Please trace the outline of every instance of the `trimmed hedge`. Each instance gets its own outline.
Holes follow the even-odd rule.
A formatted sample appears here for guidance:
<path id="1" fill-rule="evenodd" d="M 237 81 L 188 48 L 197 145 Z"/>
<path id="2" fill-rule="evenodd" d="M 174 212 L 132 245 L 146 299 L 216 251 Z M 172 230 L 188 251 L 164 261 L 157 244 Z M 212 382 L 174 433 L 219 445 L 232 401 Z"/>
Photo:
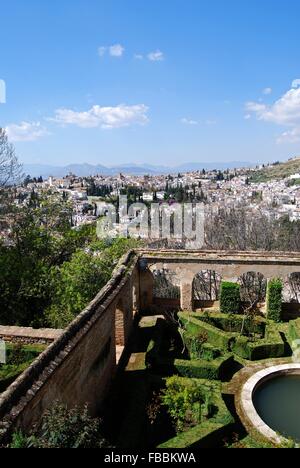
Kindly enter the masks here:
<path id="1" fill-rule="evenodd" d="M 203 343 L 198 336 L 184 331 L 183 338 L 185 345 L 188 350 L 191 360 L 203 359 L 209 361 L 216 359 L 221 356 L 221 351 L 209 343 L 205 342 Z"/>
<path id="2" fill-rule="evenodd" d="M 223 380 L 224 377 L 232 361 L 232 355 L 226 355 L 226 356 L 213 360 L 215 361 L 197 360 L 193 360 L 189 361 L 183 360 L 175 360 L 173 365 L 175 370 L 179 375 L 183 377 L 203 379 L 212 380 Z"/>
<path id="3" fill-rule="evenodd" d="M 198 314 L 190 314 L 183 311 L 179 316 L 187 331 L 187 336 L 192 336 L 196 337 L 200 334 L 206 333 L 208 338 L 208 344 L 226 352 L 231 351 L 238 356 L 251 361 L 273 358 L 284 357 L 286 352 L 285 348 L 285 344 L 275 324 L 271 322 L 267 324 L 265 320 L 259 317 L 255 318 L 255 323 L 252 327 L 252 332 L 259 333 L 264 337 L 253 342 L 236 332 L 226 332 L 215 327 L 223 325 L 227 329 L 230 321 L 233 329 L 240 330 L 243 319 L 242 315 L 234 315 L 230 316 L 223 314 L 213 314 L 210 316 L 204 313 Z M 300 335 L 300 319 L 299 321 L 299 337 Z"/>
<path id="4" fill-rule="evenodd" d="M 268 281 L 267 296 L 267 315 L 268 319 L 272 320 L 278 323 L 282 320 L 282 297 L 283 285 L 281 280 L 276 278 Z"/>
<path id="5" fill-rule="evenodd" d="M 264 339 L 253 342 L 249 341 L 247 337 L 238 337 L 233 347 L 233 352 L 239 356 L 243 358 L 251 361 L 262 360 L 270 358 L 279 358 L 285 356 L 285 344 L 281 337 L 280 333 L 273 324 L 269 324 L 266 329 L 266 334 Z"/>
<path id="6" fill-rule="evenodd" d="M 183 312 L 178 314 L 180 319 L 188 333 L 196 336 L 201 334 L 205 334 L 208 338 L 208 342 L 217 348 L 222 349 L 226 351 L 230 351 L 235 338 L 238 335 L 235 333 L 231 333 L 225 332 L 216 328 L 216 327 L 204 322 L 199 319 L 197 314 Z"/>
<path id="7" fill-rule="evenodd" d="M 221 313 L 230 314 L 239 313 L 240 308 L 241 304 L 240 293 L 240 286 L 236 283 L 226 282 L 222 282 L 220 292 L 220 309 Z"/>
<path id="8" fill-rule="evenodd" d="M 164 335 L 165 327 L 165 323 L 163 319 L 158 319 L 154 328 L 153 335 L 147 349 L 145 360 L 146 367 L 150 369 L 158 364 L 161 358 L 161 354 L 160 351 L 162 346 Z"/>
<path id="9" fill-rule="evenodd" d="M 250 318 L 244 321 L 244 315 L 231 314 L 211 313 L 197 313 L 194 317 L 213 326 L 214 326 L 223 331 L 231 333 L 240 333 L 243 327 L 245 333 L 252 333 L 259 334 L 264 336 L 265 332 L 266 322 L 262 317 L 257 317 L 253 320 Z"/>
<path id="10" fill-rule="evenodd" d="M 216 435 L 217 431 L 221 430 L 225 425 L 210 422 L 206 422 L 199 425 L 187 431 L 181 433 L 175 437 L 162 444 L 157 447 L 160 449 L 184 449 L 193 446 L 197 445 L 201 448 L 201 445 L 206 445 L 205 443 L 208 438 L 213 435 L 217 436 Z"/>
<path id="11" fill-rule="evenodd" d="M 288 335 L 288 340 L 291 347 L 293 347 L 293 342 L 297 340 L 300 340 L 300 318 L 289 322 Z"/>

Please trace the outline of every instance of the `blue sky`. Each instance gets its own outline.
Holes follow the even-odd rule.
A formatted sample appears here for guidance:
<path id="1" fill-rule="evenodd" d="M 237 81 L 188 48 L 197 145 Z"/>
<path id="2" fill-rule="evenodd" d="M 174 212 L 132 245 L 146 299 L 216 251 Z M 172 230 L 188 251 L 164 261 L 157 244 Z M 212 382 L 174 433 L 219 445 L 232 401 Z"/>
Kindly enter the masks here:
<path id="1" fill-rule="evenodd" d="M 5 127 L 23 162 L 61 165 L 74 162 L 110 165 L 125 163 L 140 163 L 174 165 L 186 162 L 239 161 L 271 161 L 300 155 L 300 30 L 299 26 L 300 8 L 299 0 L 85 0 L 12 0 L 1 4 L 0 35 L 1 46 L 0 79 L 5 80 L 7 91 L 6 104 L 0 104 L 0 126 Z"/>

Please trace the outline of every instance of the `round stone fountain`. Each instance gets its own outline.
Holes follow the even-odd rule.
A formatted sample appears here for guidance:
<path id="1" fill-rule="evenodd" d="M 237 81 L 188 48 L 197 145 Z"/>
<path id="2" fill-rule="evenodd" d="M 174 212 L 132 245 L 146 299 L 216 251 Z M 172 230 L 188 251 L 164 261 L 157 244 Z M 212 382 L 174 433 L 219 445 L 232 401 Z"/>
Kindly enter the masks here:
<path id="1" fill-rule="evenodd" d="M 241 408 L 244 415 L 250 423 L 254 430 L 255 429 L 263 436 L 276 444 L 283 444 L 290 438 L 300 443 L 300 363 L 292 363 L 268 367 L 254 374 L 247 380 L 242 389 L 240 397 Z"/>

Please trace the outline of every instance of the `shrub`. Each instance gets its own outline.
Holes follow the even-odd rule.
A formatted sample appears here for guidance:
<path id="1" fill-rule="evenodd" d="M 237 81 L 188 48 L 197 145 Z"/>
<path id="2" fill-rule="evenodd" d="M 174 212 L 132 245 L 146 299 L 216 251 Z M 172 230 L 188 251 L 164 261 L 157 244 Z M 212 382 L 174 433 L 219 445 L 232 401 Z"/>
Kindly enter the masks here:
<path id="1" fill-rule="evenodd" d="M 13 435 L 12 448 L 104 448 L 109 446 L 100 434 L 100 420 L 91 418 L 88 413 L 86 405 L 83 409 L 76 407 L 69 410 L 66 406 L 56 403 L 51 409 L 47 411 L 42 420 L 41 430 L 34 433 L 27 437 L 19 432 Z"/>
<path id="2" fill-rule="evenodd" d="M 21 431 L 17 431 L 19 432 L 15 432 L 12 437 L 12 443 L 10 444 L 10 448 L 15 449 L 22 449 L 29 448 L 30 443 L 30 439 L 24 435 Z"/>
<path id="3" fill-rule="evenodd" d="M 268 282 L 267 297 L 267 313 L 268 319 L 272 320 L 278 323 L 281 321 L 282 311 L 282 297 L 283 285 L 281 279 L 273 279 Z"/>
<path id="4" fill-rule="evenodd" d="M 226 314 L 230 314 L 239 313 L 241 301 L 240 296 L 240 287 L 238 284 L 229 282 L 221 282 L 220 301 L 220 312 Z"/>
<path id="5" fill-rule="evenodd" d="M 208 394 L 204 399 L 201 387 L 194 379 L 184 379 L 174 376 L 167 379 L 166 384 L 166 388 L 163 392 L 162 397 L 162 403 L 166 406 L 171 417 L 174 422 L 177 432 L 181 432 L 188 427 L 192 427 L 200 423 L 202 419 L 202 416 L 209 417 L 209 413 L 211 409 L 210 395 Z"/>
<path id="6" fill-rule="evenodd" d="M 193 379 L 194 384 L 198 386 L 201 391 L 202 400 L 204 403 L 202 407 L 202 419 L 201 423 L 190 429 L 177 435 L 176 437 L 165 442 L 157 447 L 160 449 L 170 449 L 174 448 L 178 449 L 197 448 L 214 448 L 223 446 L 223 442 L 225 437 L 228 432 L 232 433 L 232 426 L 234 423 L 234 419 L 226 406 L 222 396 L 222 385 L 218 382 L 211 382 L 203 379 L 199 380 Z M 179 383 L 184 386 L 188 386 L 189 379 L 178 379 Z"/>

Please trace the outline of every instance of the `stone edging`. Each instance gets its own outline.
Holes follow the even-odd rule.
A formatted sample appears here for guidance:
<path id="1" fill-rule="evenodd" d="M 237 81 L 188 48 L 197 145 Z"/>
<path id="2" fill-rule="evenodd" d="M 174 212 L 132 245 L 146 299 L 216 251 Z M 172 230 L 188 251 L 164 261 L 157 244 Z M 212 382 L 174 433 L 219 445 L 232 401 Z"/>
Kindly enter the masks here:
<path id="1" fill-rule="evenodd" d="M 278 375 L 300 374 L 300 364 L 293 363 L 268 367 L 254 374 L 243 386 L 241 394 L 241 406 L 244 413 L 247 417 L 254 429 L 256 430 L 265 437 L 274 443 L 279 445 L 288 441 L 285 438 L 280 436 L 273 430 L 261 419 L 256 410 L 253 403 L 253 396 L 256 389 L 262 384 Z"/>

